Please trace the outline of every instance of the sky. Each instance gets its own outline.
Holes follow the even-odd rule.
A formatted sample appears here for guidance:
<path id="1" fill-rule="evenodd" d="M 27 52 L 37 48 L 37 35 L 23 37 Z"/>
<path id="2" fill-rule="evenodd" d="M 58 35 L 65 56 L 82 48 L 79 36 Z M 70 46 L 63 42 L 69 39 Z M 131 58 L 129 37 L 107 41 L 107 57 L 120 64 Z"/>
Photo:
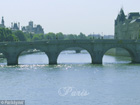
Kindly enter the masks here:
<path id="1" fill-rule="evenodd" d="M 78 34 L 81 32 L 87 35 L 90 34 L 97 34 L 114 35 L 114 21 L 116 18 L 121 8 L 123 8 L 126 15 L 130 12 L 140 12 L 140 8 L 139 3 L 140 5 L 140 0 L 0 0 L 0 19 L 3 15 L 4 17 L 6 27 L 10 27 L 11 26 L 11 22 L 20 22 L 21 27 L 22 26 L 27 26 L 29 21 L 33 21 L 35 25 L 40 24 L 43 28 L 45 32 L 45 33 L 52 32 L 56 33 L 61 32 L 65 34 Z"/>

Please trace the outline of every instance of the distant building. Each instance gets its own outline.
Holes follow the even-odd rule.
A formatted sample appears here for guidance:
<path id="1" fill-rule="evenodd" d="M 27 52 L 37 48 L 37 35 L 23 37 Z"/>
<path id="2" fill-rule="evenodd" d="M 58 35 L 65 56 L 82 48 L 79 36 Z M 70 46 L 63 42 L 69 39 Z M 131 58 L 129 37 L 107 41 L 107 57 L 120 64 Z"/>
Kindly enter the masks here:
<path id="1" fill-rule="evenodd" d="M 100 39 L 101 37 L 101 35 L 99 34 L 92 34 L 88 35 L 88 36 L 94 39 Z"/>
<path id="2" fill-rule="evenodd" d="M 5 28 L 4 19 L 4 17 L 2 17 L 1 24 L 0 23 L 0 28 Z"/>
<path id="3" fill-rule="evenodd" d="M 140 38 L 140 16 L 139 12 L 132 12 L 127 15 L 126 16 L 123 10 L 124 9 L 121 9 L 120 12 L 117 17 L 115 21 L 115 39 L 136 39 Z M 116 55 L 129 56 L 131 55 L 125 50 L 121 48 L 116 48 Z"/>
<path id="4" fill-rule="evenodd" d="M 123 10 L 124 9 L 121 9 L 120 12 L 117 17 L 115 21 L 115 38 L 118 39 L 136 39 L 140 38 L 140 16 L 139 12 L 132 12 L 127 15 L 126 16 Z"/>
<path id="5" fill-rule="evenodd" d="M 40 34 L 44 34 L 44 31 L 41 25 L 33 26 L 33 21 L 30 21 L 28 25 L 29 26 L 23 26 L 22 29 L 23 32 L 27 33 Z"/>
<path id="6" fill-rule="evenodd" d="M 11 29 L 12 31 L 16 31 L 20 30 L 20 23 L 19 22 L 17 23 L 11 23 Z"/>
<path id="7" fill-rule="evenodd" d="M 105 35 L 104 34 L 103 39 L 114 39 L 114 36 L 112 35 Z"/>
<path id="8" fill-rule="evenodd" d="M 106 35 L 102 36 L 99 34 L 91 34 L 87 36 L 91 37 L 89 38 L 98 39 L 114 39 L 114 35 Z"/>

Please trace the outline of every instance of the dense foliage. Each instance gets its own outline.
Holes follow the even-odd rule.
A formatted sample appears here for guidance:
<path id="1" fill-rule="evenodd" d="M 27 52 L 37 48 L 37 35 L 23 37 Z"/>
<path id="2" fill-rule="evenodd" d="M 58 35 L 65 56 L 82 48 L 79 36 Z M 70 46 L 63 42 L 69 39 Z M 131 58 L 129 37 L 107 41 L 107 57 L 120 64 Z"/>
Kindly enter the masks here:
<path id="1" fill-rule="evenodd" d="M 19 39 L 12 33 L 12 31 L 6 28 L 0 28 L 0 41 L 15 41 Z"/>
<path id="2" fill-rule="evenodd" d="M 65 35 L 64 34 L 60 32 L 55 34 L 56 33 L 50 32 L 46 34 L 39 34 L 25 33 L 21 32 L 23 31 L 18 31 L 12 32 L 10 29 L 6 28 L 0 28 L 0 42 L 7 41 L 32 41 L 47 40 L 67 40 L 71 39 L 69 40 L 78 39 L 90 39 L 91 37 L 84 35 L 86 34 L 81 33 L 78 35 L 73 34 Z"/>

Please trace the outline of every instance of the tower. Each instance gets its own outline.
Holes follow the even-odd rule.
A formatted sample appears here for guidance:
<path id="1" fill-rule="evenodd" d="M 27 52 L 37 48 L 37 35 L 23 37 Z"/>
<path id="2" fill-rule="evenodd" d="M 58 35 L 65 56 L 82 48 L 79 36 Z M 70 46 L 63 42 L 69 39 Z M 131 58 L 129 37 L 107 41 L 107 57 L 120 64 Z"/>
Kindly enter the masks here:
<path id="1" fill-rule="evenodd" d="M 18 22 L 18 27 L 20 31 L 20 22 Z"/>
<path id="2" fill-rule="evenodd" d="M 11 23 L 11 28 L 13 28 L 13 23 Z"/>
<path id="3" fill-rule="evenodd" d="M 2 27 L 6 26 L 4 24 L 4 17 L 2 17 L 1 24 L 4 26 Z"/>
<path id="4" fill-rule="evenodd" d="M 30 21 L 29 24 L 30 27 L 33 28 L 33 21 Z"/>
<path id="5" fill-rule="evenodd" d="M 0 23 L 0 28 L 5 28 L 4 21 L 4 17 L 2 17 L 1 24 Z"/>

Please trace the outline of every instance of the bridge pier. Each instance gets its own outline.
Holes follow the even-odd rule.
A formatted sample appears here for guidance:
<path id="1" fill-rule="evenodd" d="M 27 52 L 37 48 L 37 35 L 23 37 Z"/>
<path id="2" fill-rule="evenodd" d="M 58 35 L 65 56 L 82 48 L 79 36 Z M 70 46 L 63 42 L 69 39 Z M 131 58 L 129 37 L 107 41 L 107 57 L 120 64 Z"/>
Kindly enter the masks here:
<path id="1" fill-rule="evenodd" d="M 7 65 L 18 65 L 18 62 L 17 57 L 10 55 L 12 56 L 8 56 L 7 59 Z"/>
<path id="2" fill-rule="evenodd" d="M 95 58 L 92 58 L 92 64 L 102 64 L 102 59 L 95 57 L 97 58 L 93 57 Z"/>
<path id="3" fill-rule="evenodd" d="M 55 52 L 50 52 L 52 53 L 45 53 L 48 55 L 49 61 L 49 65 L 53 65 L 57 64 L 57 60 L 58 56 Z"/>
<path id="4" fill-rule="evenodd" d="M 80 50 L 75 50 L 76 53 L 80 53 L 82 51 Z"/>
<path id="5" fill-rule="evenodd" d="M 92 57 L 92 64 L 102 64 L 102 54 L 100 52 L 96 51 L 97 52 L 93 52 Z"/>
<path id="6" fill-rule="evenodd" d="M 132 58 L 132 63 L 139 63 L 140 65 L 140 54 L 136 54 L 136 56 Z"/>

